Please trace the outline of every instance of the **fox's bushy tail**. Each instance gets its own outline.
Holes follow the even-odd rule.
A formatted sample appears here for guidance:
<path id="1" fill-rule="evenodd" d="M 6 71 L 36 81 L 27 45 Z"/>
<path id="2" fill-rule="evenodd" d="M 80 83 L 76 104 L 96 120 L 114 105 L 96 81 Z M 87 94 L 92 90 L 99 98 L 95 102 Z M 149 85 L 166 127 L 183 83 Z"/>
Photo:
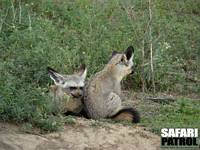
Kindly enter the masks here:
<path id="1" fill-rule="evenodd" d="M 140 121 L 140 115 L 138 111 L 136 109 L 132 108 L 128 107 L 130 108 L 123 108 L 119 110 L 116 114 L 111 117 L 111 119 L 118 121 L 129 121 L 133 123 L 139 123 Z"/>

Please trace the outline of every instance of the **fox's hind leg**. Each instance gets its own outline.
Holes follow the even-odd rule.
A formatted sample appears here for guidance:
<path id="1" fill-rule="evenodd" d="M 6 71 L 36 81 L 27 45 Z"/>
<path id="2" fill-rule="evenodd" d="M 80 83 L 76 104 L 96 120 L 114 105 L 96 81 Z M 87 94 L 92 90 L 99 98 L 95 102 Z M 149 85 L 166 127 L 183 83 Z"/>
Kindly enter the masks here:
<path id="1" fill-rule="evenodd" d="M 129 121 L 135 123 L 141 122 L 140 121 L 140 116 L 138 111 L 131 107 L 123 107 L 121 104 L 121 98 L 115 93 L 112 92 L 109 94 L 107 106 L 109 111 L 109 115 L 107 117 L 117 121 Z"/>

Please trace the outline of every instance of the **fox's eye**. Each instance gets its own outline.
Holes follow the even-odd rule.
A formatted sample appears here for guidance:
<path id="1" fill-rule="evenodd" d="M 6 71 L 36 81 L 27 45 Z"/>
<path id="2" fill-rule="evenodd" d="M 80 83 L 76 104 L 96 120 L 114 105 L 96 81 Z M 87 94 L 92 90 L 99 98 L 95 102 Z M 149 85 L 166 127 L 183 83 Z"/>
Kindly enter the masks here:
<path id="1" fill-rule="evenodd" d="M 76 90 L 78 88 L 76 87 L 69 87 L 70 90 Z"/>
<path id="2" fill-rule="evenodd" d="M 121 62 L 125 61 L 124 60 L 123 56 L 121 59 Z"/>

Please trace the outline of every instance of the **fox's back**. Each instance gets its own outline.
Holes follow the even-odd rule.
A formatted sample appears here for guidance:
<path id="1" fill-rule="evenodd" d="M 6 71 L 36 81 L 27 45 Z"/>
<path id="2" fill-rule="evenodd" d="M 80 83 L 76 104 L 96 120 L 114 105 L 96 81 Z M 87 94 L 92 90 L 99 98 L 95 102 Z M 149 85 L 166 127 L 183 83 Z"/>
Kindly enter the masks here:
<path id="1" fill-rule="evenodd" d="M 99 72 L 86 84 L 84 94 L 85 94 L 84 98 L 84 102 L 87 110 L 88 112 L 89 117 L 96 119 L 103 118 L 107 117 L 110 107 L 109 105 L 108 107 L 108 97 L 111 92 L 112 92 L 116 93 L 120 95 L 121 91 L 120 88 L 120 84 L 117 84 L 110 76 L 110 70 L 106 68 L 106 69 L 103 70 Z"/>

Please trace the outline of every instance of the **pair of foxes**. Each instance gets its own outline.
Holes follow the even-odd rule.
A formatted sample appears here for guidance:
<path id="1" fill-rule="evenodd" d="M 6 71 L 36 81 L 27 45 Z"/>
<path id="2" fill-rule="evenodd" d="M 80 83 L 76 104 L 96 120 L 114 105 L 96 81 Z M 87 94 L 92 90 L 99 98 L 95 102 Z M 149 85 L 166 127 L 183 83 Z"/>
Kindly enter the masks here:
<path id="1" fill-rule="evenodd" d="M 139 113 L 134 109 L 135 108 L 122 106 L 121 91 L 121 81 L 124 77 L 133 72 L 133 59 L 134 47 L 130 46 L 124 51 L 126 52 L 121 53 L 114 51 L 111 58 L 107 64 L 103 69 L 103 70 L 95 74 L 93 78 L 85 84 L 85 82 L 87 71 L 86 65 L 82 65 L 79 72 L 72 75 L 64 75 L 59 73 L 53 69 L 49 67 L 47 69 L 51 79 L 54 81 L 55 85 L 50 87 L 50 92 L 54 97 L 55 101 L 62 105 L 62 111 L 67 114 L 83 115 L 87 118 L 96 119 L 106 118 L 110 118 L 117 121 L 130 121 L 134 123 L 139 123 L 140 119 Z M 66 101 L 63 99 L 67 99 Z"/>

